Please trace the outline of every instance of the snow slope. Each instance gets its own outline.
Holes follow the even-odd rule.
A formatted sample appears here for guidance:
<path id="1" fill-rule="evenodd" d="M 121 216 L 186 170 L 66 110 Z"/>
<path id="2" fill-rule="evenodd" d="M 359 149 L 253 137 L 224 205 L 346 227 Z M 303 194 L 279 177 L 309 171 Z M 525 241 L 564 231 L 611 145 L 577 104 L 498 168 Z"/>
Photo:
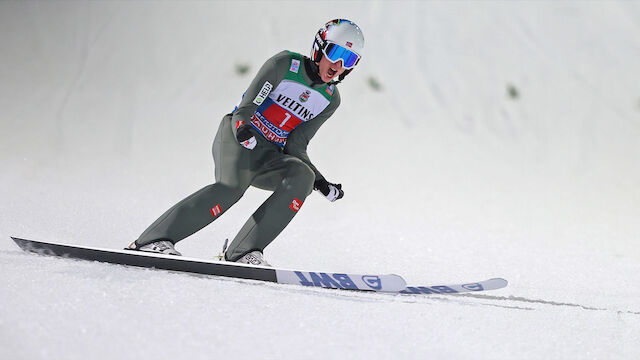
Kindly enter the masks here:
<path id="1" fill-rule="evenodd" d="M 637 2 L 40 2 L 0 2 L 0 243 L 0 348 L 5 359 L 263 358 L 268 359 L 384 358 L 527 359 L 628 359 L 640 357 L 640 221 L 640 13 Z M 367 43 L 362 64 L 340 86 L 343 105 L 313 140 L 309 155 L 330 180 L 344 183 L 346 198 L 333 204 L 315 194 L 309 197 L 299 215 L 265 253 L 271 263 L 291 268 L 400 273 L 413 285 L 505 278 L 511 282 L 506 289 L 475 296 L 400 296 L 350 293 L 191 276 L 23 254 L 9 239 L 10 235 L 93 246 L 122 248 L 169 206 L 214 180 L 210 148 L 220 118 L 232 109 L 263 60 L 285 48 L 307 54 L 317 27 L 335 17 L 351 18 L 362 27 Z M 177 246 L 189 256 L 212 257 L 268 194 L 252 189 L 236 206 L 215 223 Z"/>

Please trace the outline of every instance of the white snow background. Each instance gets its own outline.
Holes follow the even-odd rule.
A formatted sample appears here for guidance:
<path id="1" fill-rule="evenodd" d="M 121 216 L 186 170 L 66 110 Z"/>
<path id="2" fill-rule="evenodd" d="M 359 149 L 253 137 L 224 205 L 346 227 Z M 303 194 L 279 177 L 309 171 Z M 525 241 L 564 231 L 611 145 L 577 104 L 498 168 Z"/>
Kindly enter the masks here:
<path id="1" fill-rule="evenodd" d="M 623 1 L 465 2 L 164 2 L 60 2 L 2 1 L 0 7 L 0 357 L 4 359 L 475 359 L 640 359 L 640 3 Z M 340 86 L 342 105 L 311 142 L 310 157 L 330 181 L 343 183 L 346 196 L 334 204 L 315 193 L 308 198 L 298 216 L 265 253 L 271 264 L 297 269 L 401 274 L 410 285 L 435 285 L 504 277 L 511 283 L 505 289 L 468 296 L 414 296 L 346 292 L 196 276 L 40 256 L 21 252 L 8 236 L 108 248 L 123 248 L 172 204 L 213 181 L 212 140 L 222 115 L 232 110 L 260 65 L 283 48 L 308 55 L 315 32 L 324 22 L 337 17 L 350 18 L 362 27 L 367 42 L 362 63 Z M 217 222 L 176 246 L 187 256 L 213 258 L 269 193 L 253 189 Z"/>

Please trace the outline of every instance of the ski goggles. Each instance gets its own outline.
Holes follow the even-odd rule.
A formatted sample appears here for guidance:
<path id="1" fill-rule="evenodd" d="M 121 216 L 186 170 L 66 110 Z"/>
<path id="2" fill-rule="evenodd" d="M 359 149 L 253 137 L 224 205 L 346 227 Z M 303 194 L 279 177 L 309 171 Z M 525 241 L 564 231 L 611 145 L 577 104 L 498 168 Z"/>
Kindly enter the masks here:
<path id="1" fill-rule="evenodd" d="M 343 67 L 347 69 L 351 69 L 355 67 L 361 57 L 356 53 L 341 46 L 327 41 L 327 45 L 324 47 L 323 52 L 324 54 L 330 62 L 335 63 L 342 59 Z"/>

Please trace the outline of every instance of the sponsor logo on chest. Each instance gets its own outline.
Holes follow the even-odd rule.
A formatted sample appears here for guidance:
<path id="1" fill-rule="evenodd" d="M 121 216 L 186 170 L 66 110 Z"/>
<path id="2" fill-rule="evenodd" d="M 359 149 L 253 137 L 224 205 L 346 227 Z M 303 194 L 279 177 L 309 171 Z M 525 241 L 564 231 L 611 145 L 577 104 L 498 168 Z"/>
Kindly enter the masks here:
<path id="1" fill-rule="evenodd" d="M 304 105 L 289 97 L 283 94 L 278 94 L 275 98 L 275 102 L 283 108 L 287 109 L 296 115 L 297 117 L 306 121 L 312 119 L 314 115 L 309 108 L 308 110 Z M 305 102 L 309 99 L 307 98 Z"/>
<path id="2" fill-rule="evenodd" d="M 312 93 L 308 90 L 306 90 L 299 96 L 299 100 L 302 102 L 306 102 L 311 94 Z"/>
<path id="3" fill-rule="evenodd" d="M 271 93 L 269 97 L 273 102 L 285 110 L 303 121 L 307 121 L 312 119 L 329 105 L 329 100 L 318 92 L 302 84 L 292 81 L 285 80 L 278 85 Z"/>
<path id="4" fill-rule="evenodd" d="M 291 65 L 289 71 L 296 73 L 298 73 L 300 65 L 300 61 L 296 59 L 293 59 L 291 63 Z"/>
<path id="5" fill-rule="evenodd" d="M 273 86 L 270 82 L 266 81 L 265 82 L 260 91 L 256 97 L 254 98 L 253 103 L 257 105 L 261 105 L 267 97 L 273 88 Z"/>

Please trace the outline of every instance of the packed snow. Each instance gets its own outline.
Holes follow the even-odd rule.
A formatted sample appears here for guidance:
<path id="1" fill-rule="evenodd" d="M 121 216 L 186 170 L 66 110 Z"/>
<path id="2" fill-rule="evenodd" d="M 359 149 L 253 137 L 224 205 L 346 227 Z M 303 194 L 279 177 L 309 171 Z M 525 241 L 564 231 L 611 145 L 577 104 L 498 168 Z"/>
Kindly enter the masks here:
<path id="1" fill-rule="evenodd" d="M 635 359 L 640 353 L 640 3 L 623 1 L 463 2 L 84 2 L 0 2 L 0 319 L 0 357 L 4 359 L 390 359 Z M 465 296 L 371 294 L 190 275 L 34 255 L 20 251 L 9 236 L 107 248 L 123 248 L 169 206 L 213 181 L 211 145 L 221 117 L 232 109 L 265 59 L 284 49 L 308 54 L 317 28 L 336 17 L 352 19 L 363 29 L 366 43 L 362 61 L 340 86 L 342 105 L 311 142 L 309 155 L 328 180 L 342 183 L 346 197 L 332 204 L 314 192 L 291 224 L 264 253 L 270 264 L 295 269 L 401 274 L 410 285 L 438 285 L 503 277 L 510 282 L 504 289 Z M 231 238 L 269 193 L 252 188 L 238 204 L 210 226 L 176 245 L 184 255 L 212 259 L 227 238 Z"/>

